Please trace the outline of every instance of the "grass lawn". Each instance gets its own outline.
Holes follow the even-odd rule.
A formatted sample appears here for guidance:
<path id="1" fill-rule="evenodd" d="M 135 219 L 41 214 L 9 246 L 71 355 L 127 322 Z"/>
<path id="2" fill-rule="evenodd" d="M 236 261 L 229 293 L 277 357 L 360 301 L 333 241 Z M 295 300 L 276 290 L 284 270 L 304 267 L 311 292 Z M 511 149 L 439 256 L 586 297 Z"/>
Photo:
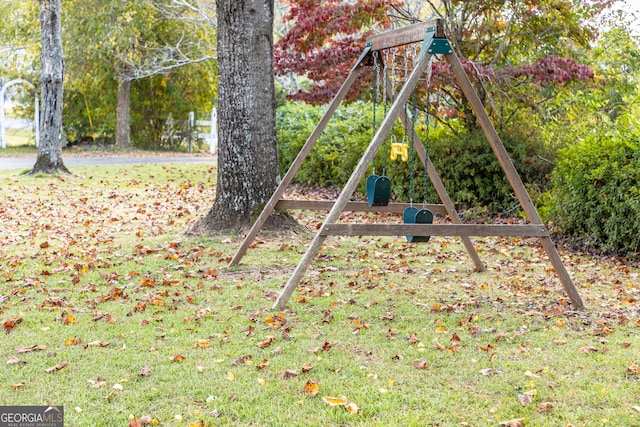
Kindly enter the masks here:
<path id="1" fill-rule="evenodd" d="M 35 133 L 33 130 L 21 129 L 6 129 L 5 133 L 6 137 L 6 142 L 7 148 L 24 147 L 31 147 L 35 149 Z"/>
<path id="2" fill-rule="evenodd" d="M 0 342 L 0 405 L 65 405 L 65 426 L 161 425 L 166 426 L 496 426 L 518 418 L 527 426 L 640 426 L 640 269 L 612 260 L 565 252 L 561 253 L 586 305 L 585 312 L 573 312 L 549 263 L 535 239 L 493 238 L 473 239 L 488 270 L 477 274 L 458 238 L 434 238 L 428 243 L 410 245 L 402 238 L 329 238 L 283 312 L 271 310 L 275 296 L 296 266 L 311 236 L 263 234 L 236 269 L 226 267 L 241 241 L 239 236 L 185 237 L 184 230 L 209 210 L 214 198 L 215 169 L 204 164 L 74 168 L 75 177 L 17 177 L 17 171 L 0 171 L 0 319 L 6 332 Z M 324 217 L 323 213 L 293 212 L 313 232 Z M 388 221 L 394 218 L 365 215 L 365 221 Z"/>

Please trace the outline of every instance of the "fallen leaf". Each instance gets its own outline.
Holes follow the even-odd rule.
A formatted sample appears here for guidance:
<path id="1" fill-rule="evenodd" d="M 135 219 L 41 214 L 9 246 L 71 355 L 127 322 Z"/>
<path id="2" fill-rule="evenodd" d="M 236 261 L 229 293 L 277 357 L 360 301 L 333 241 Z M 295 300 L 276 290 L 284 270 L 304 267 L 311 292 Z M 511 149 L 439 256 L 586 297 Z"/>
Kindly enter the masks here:
<path id="1" fill-rule="evenodd" d="M 115 384 L 114 384 L 112 388 L 115 390 L 122 391 L 124 389 L 122 385 L 117 383 Z"/>
<path id="2" fill-rule="evenodd" d="M 359 408 L 358 407 L 354 402 L 351 402 L 346 405 L 346 409 L 349 413 L 353 414 L 357 413 Z"/>
<path id="3" fill-rule="evenodd" d="M 22 381 L 24 382 L 16 383 L 18 384 L 13 384 L 12 383 L 11 388 L 16 389 L 22 388 L 22 387 L 26 386 L 26 382 Z"/>
<path id="4" fill-rule="evenodd" d="M 23 318 L 13 318 L 15 319 L 10 319 L 2 323 L 6 334 L 8 334 L 12 333 L 15 327 L 23 321 Z"/>
<path id="5" fill-rule="evenodd" d="M 149 376 L 151 372 L 150 368 L 146 365 L 142 368 L 142 369 L 138 375 L 138 376 L 143 377 Z"/>
<path id="6" fill-rule="evenodd" d="M 140 420 L 142 423 L 143 424 L 151 424 L 153 420 L 152 416 L 150 415 L 146 415 L 142 417 L 141 416 Z"/>
<path id="7" fill-rule="evenodd" d="M 525 427 L 524 421 L 524 417 L 519 419 L 515 419 L 507 421 L 501 422 L 499 423 L 499 427 Z"/>
<path id="8" fill-rule="evenodd" d="M 247 354 L 240 357 L 231 363 L 233 364 L 231 365 L 238 366 L 244 365 L 247 364 L 252 359 L 252 355 L 251 354 Z"/>
<path id="9" fill-rule="evenodd" d="M 68 325 L 77 323 L 77 319 L 71 314 L 69 314 L 64 318 L 63 323 L 64 325 Z"/>
<path id="10" fill-rule="evenodd" d="M 309 363 L 304 363 L 301 370 L 303 372 L 301 373 L 306 373 L 312 370 L 313 368 L 313 366 Z"/>
<path id="11" fill-rule="evenodd" d="M 279 345 L 277 348 L 270 352 L 273 354 L 280 355 L 282 353 L 282 349 Z"/>
<path id="12" fill-rule="evenodd" d="M 28 363 L 25 361 L 23 361 L 16 357 L 13 357 L 6 362 L 7 365 L 15 365 L 13 364 L 21 365 L 25 365 Z"/>
<path id="13" fill-rule="evenodd" d="M 313 397 L 317 395 L 319 391 L 319 387 L 317 382 L 310 380 L 304 385 L 303 390 L 303 392 Z"/>
<path id="14" fill-rule="evenodd" d="M 199 420 L 193 423 L 188 424 L 188 427 L 206 427 L 204 422 L 203 420 Z"/>
<path id="15" fill-rule="evenodd" d="M 270 363 L 265 357 L 260 364 L 259 362 L 259 364 L 255 367 L 259 370 L 263 369 L 269 366 L 270 364 Z"/>
<path id="16" fill-rule="evenodd" d="M 584 346 L 579 348 L 579 351 L 585 353 L 593 352 L 597 352 L 598 350 L 598 349 L 592 346 Z"/>
<path id="17" fill-rule="evenodd" d="M 535 396 L 537 394 L 536 390 L 531 390 L 533 391 L 526 392 L 522 394 L 519 394 L 518 397 L 519 401 L 522 406 L 527 406 L 532 403 Z"/>
<path id="18" fill-rule="evenodd" d="M 282 378 L 292 378 L 297 376 L 298 375 L 297 371 L 293 370 L 286 370 L 281 372 L 277 375 Z"/>
<path id="19" fill-rule="evenodd" d="M 546 413 L 550 412 L 553 408 L 554 407 L 552 403 L 550 402 L 543 402 L 538 405 L 536 409 L 537 409 L 537 411 L 542 413 Z"/>
<path id="20" fill-rule="evenodd" d="M 45 345 L 33 345 L 33 346 L 21 348 L 17 349 L 16 352 L 18 354 L 36 351 L 42 351 L 47 349 L 48 347 Z"/>
<path id="21" fill-rule="evenodd" d="M 54 366 L 52 367 L 47 368 L 46 371 L 48 373 L 56 372 L 68 366 L 68 362 L 63 360 Z"/>
<path id="22" fill-rule="evenodd" d="M 81 344 L 83 341 L 82 339 L 75 336 L 72 336 L 74 337 L 65 340 L 65 346 L 69 346 Z"/>
<path id="23" fill-rule="evenodd" d="M 630 375 L 636 375 L 640 374 L 640 365 L 636 364 L 637 363 L 632 363 L 629 367 L 628 365 L 626 372 Z"/>
<path id="24" fill-rule="evenodd" d="M 450 340 L 452 345 L 455 346 L 459 344 L 460 342 L 461 341 L 459 336 L 455 333 L 453 333 L 451 338 Z"/>
<path id="25" fill-rule="evenodd" d="M 267 335 L 263 341 L 257 344 L 258 347 L 261 348 L 265 348 L 271 345 L 271 344 L 275 338 L 275 337 L 271 335 Z"/>
<path id="26" fill-rule="evenodd" d="M 346 397 L 338 397 L 340 398 L 325 396 L 321 398 L 323 401 L 331 406 L 346 406 L 348 402 Z"/>
<path id="27" fill-rule="evenodd" d="M 228 372 L 227 377 L 227 378 L 229 381 L 233 381 L 235 377 L 233 373 L 234 372 Z"/>
<path id="28" fill-rule="evenodd" d="M 491 368 L 480 369 L 480 373 L 485 376 L 493 376 L 495 375 L 495 371 Z"/>
<path id="29" fill-rule="evenodd" d="M 177 355 L 170 356 L 169 359 L 171 361 L 182 361 L 186 359 L 185 356 L 184 356 L 180 354 L 175 354 Z"/>
<path id="30" fill-rule="evenodd" d="M 196 339 L 195 342 L 195 347 L 200 348 L 206 348 L 210 346 L 211 344 L 211 340 L 207 339 Z"/>
<path id="31" fill-rule="evenodd" d="M 413 367 L 417 369 L 425 369 L 429 367 L 428 363 L 424 360 L 420 361 L 414 361 L 413 363 Z"/>

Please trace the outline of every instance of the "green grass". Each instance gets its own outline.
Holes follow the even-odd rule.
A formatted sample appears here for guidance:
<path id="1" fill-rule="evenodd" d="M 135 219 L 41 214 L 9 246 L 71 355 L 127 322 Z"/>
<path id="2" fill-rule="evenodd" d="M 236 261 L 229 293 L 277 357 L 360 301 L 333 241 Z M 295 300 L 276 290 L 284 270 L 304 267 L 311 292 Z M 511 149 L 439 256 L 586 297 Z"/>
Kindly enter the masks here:
<path id="1" fill-rule="evenodd" d="M 26 364 L 7 364 L 0 372 L 0 403 L 15 405 L 65 405 L 66 426 L 120 426 L 148 414 L 156 425 L 188 426 L 202 419 L 205 425 L 271 426 L 334 425 L 363 426 L 495 426 L 506 420 L 524 418 L 527 426 L 640 426 L 640 377 L 626 370 L 638 362 L 640 323 L 637 306 L 639 269 L 581 254 L 563 253 L 563 258 L 588 308 L 585 312 L 573 312 L 536 240 L 489 238 L 473 239 L 488 270 L 478 273 L 457 239 L 433 238 L 428 244 L 408 245 L 402 238 L 329 238 L 283 313 L 271 310 L 274 296 L 289 277 L 306 248 L 308 239 L 265 233 L 237 268 L 226 268 L 241 240 L 236 236 L 197 238 L 183 236 L 189 224 L 206 214 L 214 199 L 215 170 L 206 165 L 75 168 L 76 177 L 34 178 L 0 170 L 0 321 L 23 319 L 0 342 L 4 363 L 16 357 Z M 323 402 L 322 396 L 345 397 L 360 409 L 355 414 Z M 322 213 L 295 212 L 296 217 L 312 231 L 323 218 Z M 302 391 L 307 381 L 317 381 L 319 392 L 314 398 Z M 17 354 L 16 350 L 36 345 L 47 346 L 44 350 Z M 45 372 L 63 360 L 69 364 L 58 372 Z M 534 402 L 523 406 L 519 398 L 529 392 Z M 283 379 L 285 370 L 295 370 L 299 375 Z M 545 412 L 537 407 L 548 401 L 553 407 Z M 394 220 L 369 216 L 368 220 Z M 313 368 L 303 373 L 304 363 Z M 266 358 L 268 366 L 257 369 Z"/>
<path id="2" fill-rule="evenodd" d="M 6 137 L 6 141 L 7 149 L 12 148 L 31 148 L 35 149 L 35 135 L 34 131 L 30 130 L 22 129 L 6 129 L 5 133 Z"/>

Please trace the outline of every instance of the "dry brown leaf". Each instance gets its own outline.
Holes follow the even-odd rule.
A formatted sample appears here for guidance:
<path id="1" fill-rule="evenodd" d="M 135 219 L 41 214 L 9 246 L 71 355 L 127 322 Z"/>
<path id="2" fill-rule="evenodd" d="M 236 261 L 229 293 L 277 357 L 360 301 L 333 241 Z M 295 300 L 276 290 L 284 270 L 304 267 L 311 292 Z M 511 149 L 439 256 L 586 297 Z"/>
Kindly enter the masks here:
<path id="1" fill-rule="evenodd" d="M 293 370 L 286 370 L 281 372 L 277 375 L 282 378 L 292 378 L 298 376 L 298 375 L 297 371 Z"/>
<path id="2" fill-rule="evenodd" d="M 82 339 L 75 336 L 72 336 L 74 337 L 65 340 L 65 346 L 69 346 L 81 344 L 83 341 Z"/>
<path id="3" fill-rule="evenodd" d="M 206 427 L 206 426 L 203 420 L 199 420 L 193 423 L 188 424 L 188 427 Z"/>
<path id="4" fill-rule="evenodd" d="M 495 375 L 495 371 L 491 368 L 480 369 L 480 373 L 485 376 L 490 376 L 490 377 Z"/>
<path id="5" fill-rule="evenodd" d="M 252 355 L 251 354 L 247 354 L 240 357 L 232 362 L 232 365 L 239 366 L 247 364 L 252 359 Z"/>
<path id="6" fill-rule="evenodd" d="M 317 395 L 319 391 L 319 387 L 317 382 L 310 380 L 304 385 L 303 390 L 303 392 L 313 397 Z"/>
<path id="7" fill-rule="evenodd" d="M 515 419 L 507 421 L 501 422 L 500 421 L 499 427 L 525 427 L 524 421 L 524 417 L 519 419 Z"/>
<path id="8" fill-rule="evenodd" d="M 357 405 L 353 402 L 349 402 L 345 407 L 348 412 L 352 414 L 356 414 L 357 413 L 359 409 Z"/>
<path id="9" fill-rule="evenodd" d="M 149 376 L 151 372 L 151 368 L 150 370 L 149 366 L 145 365 L 142 369 L 138 375 L 138 376 L 143 377 Z"/>
<path id="10" fill-rule="evenodd" d="M 47 368 L 46 371 L 48 373 L 56 372 L 59 371 L 67 366 L 68 366 L 68 362 L 64 360 L 52 367 Z"/>
<path id="11" fill-rule="evenodd" d="M 23 361 L 16 357 L 13 357 L 6 362 L 7 365 L 16 365 L 14 364 L 21 365 L 25 365 L 28 363 L 25 361 Z"/>
<path id="12" fill-rule="evenodd" d="M 598 350 L 598 349 L 592 346 L 584 346 L 579 348 L 579 351 L 585 353 L 593 352 L 597 352 Z"/>
<path id="13" fill-rule="evenodd" d="M 525 407 L 532 403 L 535 395 L 535 393 L 531 392 L 525 392 L 527 393 L 520 394 L 518 395 L 518 399 L 521 405 Z"/>
<path id="14" fill-rule="evenodd" d="M 537 411 L 543 413 L 547 413 L 551 411 L 553 409 L 554 405 L 550 402 L 543 402 L 538 405 L 537 406 Z"/>
<path id="15" fill-rule="evenodd" d="M 280 355 L 282 353 L 282 349 L 279 345 L 277 348 L 270 352 L 273 354 Z"/>
<path id="16" fill-rule="evenodd" d="M 429 367 L 428 363 L 424 360 L 420 361 L 414 361 L 413 363 L 413 367 L 417 369 L 425 369 Z"/>
<path id="17" fill-rule="evenodd" d="M 2 323 L 6 334 L 8 334 L 12 333 L 15 327 L 23 321 L 23 318 L 13 318 L 15 319 L 10 319 Z"/>
<path id="18" fill-rule="evenodd" d="M 48 347 L 45 345 L 33 345 L 33 346 L 21 348 L 17 349 L 16 352 L 18 354 L 36 351 L 42 351 L 47 349 Z"/>
<path id="19" fill-rule="evenodd" d="M 636 364 L 637 363 L 632 363 L 629 367 L 628 365 L 626 372 L 630 375 L 639 375 L 640 373 L 640 365 Z"/>
<path id="20" fill-rule="evenodd" d="M 13 384 L 12 383 L 11 388 L 16 389 L 22 388 L 22 387 L 26 386 L 26 382 L 22 381 L 24 382 L 16 383 L 18 384 Z"/>
<path id="21" fill-rule="evenodd" d="M 260 348 L 265 348 L 271 345 L 272 342 L 274 341 L 275 337 L 271 335 L 267 335 L 263 341 L 257 344 L 256 345 Z"/>
<path id="22" fill-rule="evenodd" d="M 259 364 L 255 367 L 259 370 L 263 369 L 269 366 L 270 364 L 270 363 L 265 357 L 260 364 L 259 362 Z"/>
<path id="23" fill-rule="evenodd" d="M 152 416 L 150 415 L 145 415 L 139 419 L 140 423 L 143 425 L 151 424 L 153 420 Z"/>
<path id="24" fill-rule="evenodd" d="M 301 373 L 306 373 L 312 370 L 313 368 L 313 366 L 309 363 L 304 363 L 301 370 L 303 372 Z"/>
<path id="25" fill-rule="evenodd" d="M 177 355 L 170 356 L 169 359 L 171 361 L 182 361 L 186 359 L 185 356 L 184 356 L 180 354 L 175 354 Z"/>

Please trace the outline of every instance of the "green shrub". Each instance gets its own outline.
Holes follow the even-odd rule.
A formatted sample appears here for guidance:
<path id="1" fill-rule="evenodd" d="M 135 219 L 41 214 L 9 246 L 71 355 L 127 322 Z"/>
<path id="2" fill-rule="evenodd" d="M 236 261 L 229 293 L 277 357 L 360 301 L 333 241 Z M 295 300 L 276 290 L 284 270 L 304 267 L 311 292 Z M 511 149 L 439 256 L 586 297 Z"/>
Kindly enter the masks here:
<path id="1" fill-rule="evenodd" d="M 447 129 L 441 127 L 431 132 L 429 150 L 432 161 L 453 201 L 464 207 L 484 208 L 494 211 L 507 211 L 518 205 L 511 188 L 483 133 L 465 133 L 455 136 Z M 351 175 L 372 138 L 372 105 L 362 102 L 357 102 L 340 107 L 295 176 L 295 182 L 313 185 L 342 187 Z M 288 103 L 277 110 L 278 146 L 280 173 L 285 173 L 320 119 L 326 107 L 315 107 L 301 103 Z M 524 182 L 535 191 L 548 189 L 552 162 L 543 158 L 548 156 L 539 142 L 515 136 L 507 136 L 502 138 Z M 411 162 L 393 161 L 389 160 L 390 145 L 387 139 L 374 161 L 376 173 L 381 174 L 383 166 L 392 183 L 392 197 L 399 201 L 409 201 L 411 192 Z M 419 203 L 423 201 L 424 168 L 414 153 L 413 200 Z M 404 127 L 398 119 L 393 130 L 396 140 L 401 142 L 404 134 Z M 428 202 L 439 202 L 438 196 L 429 181 L 427 188 Z M 416 132 L 424 141 L 425 125 L 421 120 L 416 123 Z M 360 183 L 359 191 L 364 194 L 364 180 Z M 378 110 L 378 124 L 382 117 L 382 111 Z"/>
<path id="2" fill-rule="evenodd" d="M 595 248 L 624 255 L 633 258 L 637 258 L 640 245 L 640 148 L 638 138 L 632 139 L 621 138 L 617 132 L 605 134 L 597 134 L 572 147 L 560 150 L 558 164 L 553 174 L 553 195 L 551 212 L 556 222 L 564 233 L 580 241 L 589 248 Z"/>
<path id="3" fill-rule="evenodd" d="M 456 136 L 442 128 L 432 133 L 430 148 L 430 156 L 452 199 L 465 208 L 487 208 L 493 212 L 510 212 L 520 207 L 511 186 L 484 134 L 481 130 L 470 132 L 463 131 Z M 553 169 L 553 161 L 554 153 L 547 150 L 542 142 L 534 138 L 527 138 L 519 135 L 502 132 L 500 136 L 504 145 L 529 193 L 539 193 L 550 187 L 550 176 Z"/>

